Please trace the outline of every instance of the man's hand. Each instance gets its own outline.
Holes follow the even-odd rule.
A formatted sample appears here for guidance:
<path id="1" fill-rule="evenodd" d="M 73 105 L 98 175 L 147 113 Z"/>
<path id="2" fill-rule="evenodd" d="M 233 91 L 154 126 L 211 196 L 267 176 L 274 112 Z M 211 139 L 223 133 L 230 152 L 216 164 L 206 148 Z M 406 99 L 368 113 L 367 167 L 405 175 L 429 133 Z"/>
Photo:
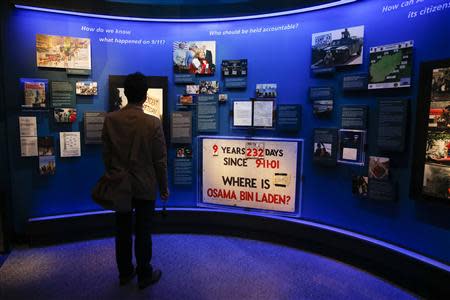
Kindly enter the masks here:
<path id="1" fill-rule="evenodd" d="M 165 191 L 160 193 L 162 194 L 160 196 L 162 201 L 168 201 L 169 195 L 169 191 L 168 189 Z"/>

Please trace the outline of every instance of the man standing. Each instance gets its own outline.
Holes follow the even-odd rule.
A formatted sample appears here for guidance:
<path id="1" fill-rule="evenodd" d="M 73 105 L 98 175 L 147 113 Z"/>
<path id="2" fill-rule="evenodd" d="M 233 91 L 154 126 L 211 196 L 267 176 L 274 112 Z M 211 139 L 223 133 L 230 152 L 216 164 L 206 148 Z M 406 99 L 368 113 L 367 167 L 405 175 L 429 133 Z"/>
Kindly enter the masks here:
<path id="1" fill-rule="evenodd" d="M 143 112 L 142 106 L 146 99 L 147 91 L 147 82 L 145 76 L 139 72 L 127 76 L 124 83 L 124 93 L 128 100 L 128 104 L 121 110 L 107 114 L 104 124 L 102 136 L 103 144 L 103 156 L 106 172 L 112 174 L 125 170 L 129 171 L 132 189 L 132 206 L 136 214 L 135 231 L 135 254 L 137 266 L 135 270 L 132 261 L 132 244 L 133 212 L 116 212 L 116 236 L 115 240 L 116 260 L 119 272 L 120 285 L 124 285 L 131 281 L 137 273 L 139 288 L 142 289 L 158 281 L 161 276 L 161 270 L 153 270 L 151 265 L 152 251 L 151 229 L 157 195 L 157 187 L 159 188 L 161 200 L 167 201 L 169 196 L 167 174 L 167 157 L 165 140 L 161 122 L 157 117 L 148 115 Z"/>

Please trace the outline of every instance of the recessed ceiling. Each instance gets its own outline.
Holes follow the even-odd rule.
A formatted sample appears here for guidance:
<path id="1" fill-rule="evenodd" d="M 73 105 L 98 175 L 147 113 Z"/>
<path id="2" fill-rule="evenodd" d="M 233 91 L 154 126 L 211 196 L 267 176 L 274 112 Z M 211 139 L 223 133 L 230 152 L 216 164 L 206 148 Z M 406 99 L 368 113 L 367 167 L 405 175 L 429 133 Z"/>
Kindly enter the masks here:
<path id="1" fill-rule="evenodd" d="M 339 1 L 335 0 L 233 0 L 95 0 L 68 0 L 64 1 L 58 0 L 8 0 L 12 4 L 45 8 L 78 12 L 85 13 L 145 18 L 179 18 L 183 19 L 202 18 L 213 18 L 236 17 L 265 14 L 301 9 L 327 4 L 343 2 L 349 2 L 343 0 Z"/>

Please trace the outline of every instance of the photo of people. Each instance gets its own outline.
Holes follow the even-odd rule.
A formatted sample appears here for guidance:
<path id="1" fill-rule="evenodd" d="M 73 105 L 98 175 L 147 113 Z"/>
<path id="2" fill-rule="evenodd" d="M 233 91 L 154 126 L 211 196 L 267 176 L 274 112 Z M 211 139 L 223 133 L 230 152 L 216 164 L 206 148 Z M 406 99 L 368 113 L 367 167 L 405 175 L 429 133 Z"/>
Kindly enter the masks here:
<path id="1" fill-rule="evenodd" d="M 186 85 L 186 94 L 193 95 L 198 95 L 200 92 L 200 86 L 198 85 Z"/>
<path id="2" fill-rule="evenodd" d="M 55 155 L 54 146 L 54 141 L 53 136 L 44 136 L 42 137 L 38 137 L 38 155 L 41 156 L 48 156 Z"/>
<path id="3" fill-rule="evenodd" d="M 176 157 L 179 158 L 192 158 L 192 148 L 190 147 L 178 147 L 176 150 Z"/>
<path id="4" fill-rule="evenodd" d="M 97 95 L 97 82 L 93 81 L 77 81 L 76 84 L 76 95 L 81 95 L 86 96 L 93 95 Z"/>
<path id="5" fill-rule="evenodd" d="M 44 176 L 45 175 L 54 175 L 56 171 L 56 169 L 55 156 L 40 156 L 39 159 L 39 174 Z"/>
<path id="6" fill-rule="evenodd" d="M 215 94 L 218 92 L 219 88 L 219 82 L 217 81 L 200 81 L 199 88 L 199 94 Z"/>
<path id="7" fill-rule="evenodd" d="M 181 73 L 207 75 L 213 75 L 215 71 L 216 61 L 215 63 L 216 55 L 216 41 L 178 41 L 173 43 L 173 55 L 174 73 L 179 74 Z"/>
<path id="8" fill-rule="evenodd" d="M 321 143 L 314 143 L 314 156 L 317 157 L 331 157 L 332 149 L 332 144 L 330 143 L 323 143 L 319 142 Z"/>
<path id="9" fill-rule="evenodd" d="M 450 101 L 433 101 L 430 103 L 429 120 L 428 124 L 429 128 L 445 129 L 450 128 Z"/>
<path id="10" fill-rule="evenodd" d="M 54 120 L 58 123 L 72 123 L 76 121 L 77 117 L 77 110 L 74 108 L 55 108 L 54 111 Z"/>
<path id="11" fill-rule="evenodd" d="M 423 193 L 428 195 L 445 199 L 450 199 L 450 168 L 448 167 L 436 164 L 425 164 L 424 169 L 423 189 Z"/>
<path id="12" fill-rule="evenodd" d="M 382 157 L 370 156 L 369 159 L 369 178 L 372 178 L 382 180 L 388 180 L 389 176 L 390 159 L 386 157 Z"/>
<path id="13" fill-rule="evenodd" d="M 226 102 L 228 99 L 228 94 L 219 94 L 219 102 L 222 103 Z"/>
<path id="14" fill-rule="evenodd" d="M 277 84 L 270 83 L 268 84 L 257 84 L 256 87 L 256 97 L 259 98 L 273 98 L 277 97 Z"/>
<path id="15" fill-rule="evenodd" d="M 450 67 L 446 68 L 436 69 L 433 70 L 432 84 L 431 93 L 431 97 L 432 101 L 450 101 Z"/>
<path id="16" fill-rule="evenodd" d="M 364 26 L 358 26 L 354 27 L 345 28 L 319 33 L 312 34 L 312 57 L 311 68 L 324 68 L 347 65 L 355 65 L 362 64 L 363 43 L 364 31 Z"/>
<path id="17" fill-rule="evenodd" d="M 367 197 L 368 195 L 368 177 L 366 176 L 353 176 L 352 179 L 352 194 L 358 197 L 363 198 Z"/>

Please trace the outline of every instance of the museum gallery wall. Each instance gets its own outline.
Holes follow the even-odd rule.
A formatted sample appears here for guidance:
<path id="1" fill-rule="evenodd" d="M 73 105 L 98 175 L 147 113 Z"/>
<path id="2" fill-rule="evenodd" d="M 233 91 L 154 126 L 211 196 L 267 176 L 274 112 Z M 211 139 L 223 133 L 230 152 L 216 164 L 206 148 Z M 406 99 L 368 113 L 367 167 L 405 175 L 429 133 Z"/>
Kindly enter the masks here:
<path id="1" fill-rule="evenodd" d="M 448 172 L 444 147 L 448 147 L 448 128 L 443 125 L 448 94 L 445 89 L 428 99 L 419 99 L 419 75 L 421 62 L 450 59 L 449 1 L 431 0 L 406 5 L 401 1 L 364 1 L 309 13 L 262 19 L 222 22 L 176 23 L 140 22 L 62 15 L 16 9 L 9 11 L 4 47 L 8 75 L 5 80 L 8 117 L 8 135 L 13 188 L 12 193 L 15 230 L 24 234 L 27 218 L 100 210 L 90 197 L 90 189 L 103 172 L 99 134 L 104 113 L 121 107 L 125 100 L 118 78 L 136 71 L 142 72 L 151 80 L 167 77 L 167 81 L 149 89 L 146 105 L 147 112 L 163 119 L 168 142 L 171 198 L 170 207 L 194 207 L 205 204 L 225 204 L 213 195 L 199 200 L 198 188 L 201 182 L 202 155 L 204 151 L 214 156 L 205 145 L 214 146 L 214 138 L 251 136 L 257 140 L 226 142 L 244 150 L 252 146 L 291 153 L 297 160 L 297 166 L 267 177 L 271 184 L 296 186 L 289 194 L 295 201 L 273 211 L 291 212 L 293 216 L 355 231 L 408 248 L 445 262 L 450 262 L 450 242 L 448 238 L 450 203 L 440 184 L 429 181 L 431 172 Z M 424 191 L 434 199 L 420 200 L 422 191 L 410 196 L 414 142 L 418 138 L 415 133 L 417 102 L 431 101 L 433 119 L 440 130 L 430 129 L 431 135 L 440 134 L 425 168 Z M 267 151 L 274 162 L 248 161 L 257 166 L 270 168 L 286 162 L 275 152 Z M 286 141 L 284 145 L 261 144 L 257 139 L 278 138 Z M 436 66 L 435 77 L 438 82 L 445 80 L 445 70 Z M 213 136 L 209 139 L 196 140 L 198 136 Z M 259 208 L 257 204 L 240 206 Z"/>

